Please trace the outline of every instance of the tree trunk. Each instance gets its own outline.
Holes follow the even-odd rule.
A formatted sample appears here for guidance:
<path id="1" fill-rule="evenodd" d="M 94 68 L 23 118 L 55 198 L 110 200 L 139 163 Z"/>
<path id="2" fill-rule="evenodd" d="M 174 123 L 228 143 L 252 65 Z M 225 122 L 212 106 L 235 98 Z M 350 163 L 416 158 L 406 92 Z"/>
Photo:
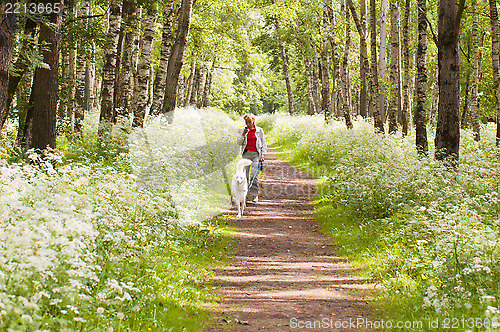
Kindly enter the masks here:
<path id="1" fill-rule="evenodd" d="M 492 63 L 495 92 L 496 108 L 496 120 L 497 124 L 496 141 L 496 147 L 500 146 L 500 65 L 499 52 L 500 30 L 496 0 L 489 0 L 490 10 L 490 17 L 492 29 Z"/>
<path id="2" fill-rule="evenodd" d="M 16 19 L 16 15 L 12 13 L 7 13 L 3 12 L 3 8 L 0 8 L 2 11 L 0 17 L 0 120 L 6 118 L 8 103 L 7 103 L 9 80 L 10 67 L 14 48 L 15 33 Z M 14 4 L 15 0 L 8 0 L 7 3 Z M 0 124 L 0 133 L 3 126 L 3 120 Z"/>
<path id="3" fill-rule="evenodd" d="M 379 76 L 383 81 L 385 74 L 385 69 L 387 41 L 387 4 L 388 0 L 381 0 L 381 6 L 380 29 L 380 39 L 379 62 Z M 380 91 L 379 94 L 379 108 L 380 112 L 381 122 L 384 123 L 386 118 L 385 101 L 385 97 L 384 93 Z"/>
<path id="4" fill-rule="evenodd" d="M 366 32 L 366 28 L 363 17 L 360 21 L 357 15 L 357 13 L 352 0 L 347 0 L 347 4 L 351 12 L 354 22 L 360 37 L 360 78 L 362 82 L 361 91 L 360 90 L 359 113 L 361 115 L 367 115 L 367 103 L 366 82 L 367 68 L 369 68 L 368 57 L 367 53 Z M 366 3 L 364 11 L 366 14 Z M 363 3 L 366 0 L 362 0 Z"/>
<path id="5" fill-rule="evenodd" d="M 115 122 L 114 101 L 114 97 L 117 53 L 121 20 L 121 1 L 112 1 L 110 5 L 109 25 L 108 34 L 109 48 L 105 48 L 102 85 L 101 90 L 101 109 L 99 123 L 99 137 L 103 137 L 103 135 L 111 130 L 111 125 Z"/>
<path id="6" fill-rule="evenodd" d="M 84 49 L 83 45 L 79 45 L 76 62 L 76 76 L 74 85 L 75 87 L 75 97 L 74 120 L 74 131 L 77 136 L 81 135 L 85 112 L 88 106 L 85 96 L 86 90 L 86 76 L 88 72 L 87 63 L 87 56 Z M 83 16 L 88 16 L 90 13 L 90 0 L 82 0 L 81 4 L 80 15 Z M 88 25 L 88 19 L 87 22 Z"/>
<path id="7" fill-rule="evenodd" d="M 416 85 L 415 89 L 416 97 L 416 109 L 414 117 L 416 132 L 416 146 L 417 152 L 421 155 L 428 155 L 428 146 L 426 125 L 427 121 L 426 107 L 427 97 L 427 70 L 426 66 L 427 54 L 427 39 L 426 0 L 418 0 L 418 43 L 416 56 L 417 72 Z"/>
<path id="8" fill-rule="evenodd" d="M 133 127 L 142 127 L 145 117 L 148 100 L 148 83 L 150 79 L 152 45 L 156 28 L 156 18 L 157 10 L 155 5 L 151 10 L 147 10 L 145 14 L 145 18 L 143 19 L 144 29 L 141 46 L 140 58 L 138 66 L 137 79 L 137 85 L 134 89 L 134 94 L 133 101 L 134 99 L 133 112 L 134 116 L 133 121 Z"/>
<path id="9" fill-rule="evenodd" d="M 198 85 L 197 92 L 196 108 L 201 108 L 203 103 L 203 95 L 206 82 L 206 76 L 208 71 L 206 66 L 206 62 L 204 60 L 203 63 L 200 69 Z"/>
<path id="10" fill-rule="evenodd" d="M 189 30 L 191 14 L 194 0 L 182 0 L 181 3 L 179 12 L 177 25 L 178 27 L 175 34 L 175 41 L 172 47 L 171 54 L 168 65 L 166 79 L 165 93 L 163 109 L 163 113 L 172 112 L 175 108 L 176 105 L 177 89 L 179 74 L 183 64 L 184 52 L 187 45 L 187 38 Z"/>
<path id="11" fill-rule="evenodd" d="M 10 75 L 8 83 L 8 93 L 6 102 L 5 111 L 2 117 L 1 116 L 0 131 L 3 126 L 7 118 L 10 108 L 13 99 L 19 84 L 23 78 L 27 74 L 25 73 L 30 73 L 30 69 L 27 64 L 22 57 L 18 57 L 14 66 L 13 72 L 17 75 Z M 22 40 L 22 44 L 19 52 L 20 54 L 25 52 L 31 48 L 31 49 L 36 47 L 36 45 L 33 41 L 35 37 L 35 33 L 37 25 L 33 20 L 27 18 L 24 29 L 24 36 L 25 36 Z M 1 48 L 5 51 L 9 48 Z M 19 128 L 21 132 L 22 132 L 22 128 Z"/>
<path id="12" fill-rule="evenodd" d="M 49 20 L 52 25 L 43 24 L 40 29 L 39 40 L 40 45 L 46 44 L 47 49 L 42 52 L 44 62 L 49 65 L 50 69 L 37 68 L 35 72 L 30 99 L 32 103 L 28 112 L 27 121 L 29 124 L 30 131 L 24 133 L 24 139 L 25 147 L 44 150 L 48 147 L 52 148 L 56 148 L 56 123 L 58 98 L 59 56 L 62 21 L 62 10 L 57 13 L 54 12 L 49 15 Z"/>
<path id="13" fill-rule="evenodd" d="M 369 62 L 367 53 L 366 28 L 366 0 L 360 0 L 360 23 L 362 27 L 365 37 L 360 39 L 360 78 L 361 82 L 360 93 L 360 110 L 359 114 L 365 119 L 368 115 L 368 105 L 367 82 L 367 78 L 369 71 Z"/>
<path id="14" fill-rule="evenodd" d="M 388 132 L 391 134 L 396 133 L 398 122 L 398 116 L 401 112 L 401 83 L 400 47 L 399 20 L 400 9 L 398 2 L 394 1 L 391 6 L 391 30 L 390 43 L 391 47 L 390 62 L 390 98 L 388 114 L 389 112 L 389 128 Z"/>
<path id="15" fill-rule="evenodd" d="M 376 23 L 376 0 L 370 0 L 370 31 L 371 39 L 370 41 L 371 51 L 371 113 L 374 118 L 374 123 L 375 129 L 379 132 L 384 133 L 384 128 L 383 123 L 381 119 L 380 109 L 378 105 L 378 98 L 379 88 L 377 66 L 377 46 Z"/>
<path id="16" fill-rule="evenodd" d="M 201 75 L 200 74 L 200 70 L 201 66 L 199 62 L 197 62 L 194 73 L 191 87 L 190 94 L 189 104 L 192 105 L 196 105 L 196 101 L 198 88 L 200 83 L 200 79 Z"/>
<path id="17" fill-rule="evenodd" d="M 410 61 L 409 38 L 409 30 L 410 8 L 410 0 L 406 0 L 405 3 L 403 26 L 402 32 L 403 38 L 402 46 L 403 60 L 403 79 L 402 100 L 403 104 L 402 109 L 402 132 L 403 136 L 408 135 L 408 124 L 410 117 L 410 88 L 409 90 L 410 82 Z"/>
<path id="18" fill-rule="evenodd" d="M 349 64 L 348 60 L 350 48 L 351 39 L 350 20 L 350 15 L 348 10 L 345 10 L 345 41 L 343 61 L 341 68 L 342 87 L 343 113 L 346 123 L 347 129 L 352 129 L 353 125 L 351 119 L 351 106 L 349 88 L 349 79 L 348 68 Z"/>
<path id="19" fill-rule="evenodd" d="M 290 81 L 290 77 L 288 67 L 288 59 L 284 45 L 282 39 L 280 25 L 277 17 L 275 20 L 275 25 L 278 38 L 279 47 L 281 56 L 286 86 L 288 99 L 288 104 L 289 114 L 295 114 L 294 108 L 294 104 Z"/>
<path id="20" fill-rule="evenodd" d="M 478 26 L 478 21 L 477 0 L 471 0 L 472 14 L 473 21 L 472 30 L 472 50 L 473 54 L 472 65 L 472 79 L 471 94 L 470 113 L 470 117 L 472 124 L 474 135 L 475 141 L 480 142 L 480 129 L 478 117 L 478 93 L 479 71 L 479 49 Z"/>
<path id="21" fill-rule="evenodd" d="M 320 55 L 322 72 L 322 87 L 321 91 L 322 97 L 322 111 L 326 119 L 329 115 L 330 101 L 330 83 L 329 74 L 328 51 L 328 17 L 327 8 L 328 7 L 324 6 L 323 13 L 323 30 L 324 28 L 322 39 L 323 43 Z"/>
<path id="22" fill-rule="evenodd" d="M 340 76 L 340 65 L 339 52 L 335 35 L 335 19 L 334 14 L 332 9 L 328 11 L 330 22 L 331 32 L 328 36 L 332 50 L 332 85 L 331 108 L 332 112 L 330 113 L 335 113 L 336 116 L 339 116 L 338 103 L 337 104 L 338 96 L 338 90 L 336 87 L 337 78 Z"/>
<path id="23" fill-rule="evenodd" d="M 137 28 L 139 20 L 139 8 L 134 0 L 125 2 L 123 9 L 124 13 L 123 24 L 131 28 L 126 31 L 124 39 L 121 67 L 121 71 L 119 85 L 118 108 L 121 109 L 121 114 L 125 116 L 130 113 L 130 103 L 133 95 L 134 87 L 136 66 L 134 56 L 137 52 L 136 48 L 138 43 Z"/>
<path id="24" fill-rule="evenodd" d="M 214 58 L 211 69 L 207 71 L 205 83 L 203 93 L 201 106 L 205 108 L 208 106 L 209 97 L 211 90 L 212 78 L 212 74 L 214 70 L 216 61 Z"/>
<path id="25" fill-rule="evenodd" d="M 320 73 L 319 66 L 319 61 L 318 57 L 317 48 L 315 44 L 312 44 L 313 60 L 312 59 L 313 79 L 313 95 L 316 113 L 320 112 L 321 106 L 320 98 L 319 96 L 320 86 L 319 71 Z"/>
<path id="26" fill-rule="evenodd" d="M 190 104 L 192 93 L 193 95 L 193 87 L 195 86 L 197 62 L 195 58 L 193 58 L 192 61 L 190 70 L 190 74 L 187 80 L 187 93 L 185 96 L 185 100 L 183 104 L 180 105 L 187 106 Z"/>
<path id="27" fill-rule="evenodd" d="M 459 69 L 459 53 L 458 46 L 461 16 L 465 0 L 460 0 L 460 5 L 454 0 L 440 0 L 438 19 L 438 43 L 439 93 L 438 117 L 435 141 L 436 150 L 435 155 L 436 159 L 450 162 L 452 166 L 457 166 L 459 159 L 460 119 L 459 87 L 460 82 Z"/>
<path id="28" fill-rule="evenodd" d="M 160 60 L 156 74 L 153 87 L 153 103 L 151 107 L 151 114 L 159 114 L 163 104 L 167 70 L 171 47 L 172 47 L 172 33 L 173 11 L 173 1 L 167 1 L 164 8 L 163 17 L 162 41 L 160 53 Z"/>
<path id="29" fill-rule="evenodd" d="M 178 85 L 178 106 L 186 106 L 186 82 L 187 80 L 184 75 L 183 77 L 182 74 L 179 78 Z"/>

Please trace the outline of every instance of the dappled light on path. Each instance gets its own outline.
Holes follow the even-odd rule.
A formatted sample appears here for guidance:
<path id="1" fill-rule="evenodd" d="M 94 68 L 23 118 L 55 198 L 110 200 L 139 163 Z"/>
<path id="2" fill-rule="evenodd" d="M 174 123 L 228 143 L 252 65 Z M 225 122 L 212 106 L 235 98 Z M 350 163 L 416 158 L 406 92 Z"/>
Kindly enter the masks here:
<path id="1" fill-rule="evenodd" d="M 222 287 L 221 302 L 215 309 L 221 315 L 216 324 L 207 330 L 212 331 L 288 331 L 293 330 L 299 321 L 322 321 L 326 318 L 329 322 L 355 320 L 361 317 L 369 318 L 372 314 L 366 300 L 369 290 L 372 286 L 359 276 L 359 271 L 348 263 L 346 258 L 335 255 L 335 247 L 331 240 L 322 235 L 316 222 L 312 217 L 312 198 L 316 192 L 315 182 L 309 175 L 292 167 L 272 154 L 271 160 L 267 160 L 262 178 L 262 187 L 259 204 L 249 204 L 243 217 L 235 221 L 235 251 L 228 264 L 216 270 L 215 282 Z M 230 215 L 235 215 L 235 211 L 230 211 Z"/>

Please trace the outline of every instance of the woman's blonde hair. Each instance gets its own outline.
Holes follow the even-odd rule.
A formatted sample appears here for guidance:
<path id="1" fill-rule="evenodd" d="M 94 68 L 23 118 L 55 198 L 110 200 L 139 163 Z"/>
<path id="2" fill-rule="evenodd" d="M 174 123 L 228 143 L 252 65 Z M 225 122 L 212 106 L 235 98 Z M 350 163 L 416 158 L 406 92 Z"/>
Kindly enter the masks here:
<path id="1" fill-rule="evenodd" d="M 245 120 L 247 120 L 249 118 L 251 119 L 253 123 L 255 123 L 255 119 L 256 119 L 254 114 L 250 113 L 248 113 L 244 115 L 243 118 Z"/>

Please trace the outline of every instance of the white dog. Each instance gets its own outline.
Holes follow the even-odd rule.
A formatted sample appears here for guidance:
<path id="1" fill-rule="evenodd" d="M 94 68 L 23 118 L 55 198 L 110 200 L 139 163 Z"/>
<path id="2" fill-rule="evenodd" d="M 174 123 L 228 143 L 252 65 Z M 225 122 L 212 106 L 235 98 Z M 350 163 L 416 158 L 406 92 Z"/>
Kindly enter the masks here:
<path id="1" fill-rule="evenodd" d="M 248 190 L 248 180 L 247 180 L 244 168 L 251 165 L 252 161 L 248 159 L 240 159 L 237 164 L 237 169 L 235 175 L 233 176 L 231 190 L 232 195 L 238 208 L 238 216 L 236 217 L 241 217 L 245 208 L 246 204 L 246 198 Z"/>

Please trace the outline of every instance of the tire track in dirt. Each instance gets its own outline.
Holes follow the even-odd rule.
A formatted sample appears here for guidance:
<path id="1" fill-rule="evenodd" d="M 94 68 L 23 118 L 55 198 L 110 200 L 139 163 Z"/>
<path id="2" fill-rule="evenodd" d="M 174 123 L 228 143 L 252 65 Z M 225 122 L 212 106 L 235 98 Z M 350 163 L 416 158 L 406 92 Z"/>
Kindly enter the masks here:
<path id="1" fill-rule="evenodd" d="M 215 269 L 215 284 L 221 287 L 222 302 L 213 309 L 222 316 L 208 331 L 314 331 L 325 330 L 332 331 L 348 330 L 357 319 L 371 319 L 371 310 L 367 301 L 370 285 L 357 275 L 357 271 L 343 257 L 336 255 L 334 243 L 320 232 L 317 222 L 311 216 L 313 208 L 311 200 L 316 192 L 315 180 L 307 174 L 278 159 L 276 151 L 270 151 L 264 166 L 264 176 L 261 175 L 261 192 L 258 203 L 248 204 L 243 217 L 235 220 L 235 247 L 227 265 Z M 234 209 L 228 213 L 236 217 Z"/>

